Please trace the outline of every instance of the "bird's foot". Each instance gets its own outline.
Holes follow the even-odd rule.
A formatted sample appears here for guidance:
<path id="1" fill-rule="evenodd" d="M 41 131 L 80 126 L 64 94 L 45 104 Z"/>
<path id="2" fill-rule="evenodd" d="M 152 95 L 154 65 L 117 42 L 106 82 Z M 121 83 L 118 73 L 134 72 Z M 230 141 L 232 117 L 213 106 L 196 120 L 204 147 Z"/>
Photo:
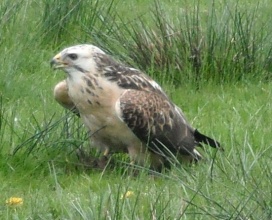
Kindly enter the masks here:
<path id="1" fill-rule="evenodd" d="M 100 169 L 102 170 L 109 166 L 111 161 L 111 158 L 107 156 L 104 156 L 104 155 L 99 158 L 93 156 L 88 153 L 81 147 L 76 150 L 77 156 L 82 166 L 87 170 L 92 169 Z"/>

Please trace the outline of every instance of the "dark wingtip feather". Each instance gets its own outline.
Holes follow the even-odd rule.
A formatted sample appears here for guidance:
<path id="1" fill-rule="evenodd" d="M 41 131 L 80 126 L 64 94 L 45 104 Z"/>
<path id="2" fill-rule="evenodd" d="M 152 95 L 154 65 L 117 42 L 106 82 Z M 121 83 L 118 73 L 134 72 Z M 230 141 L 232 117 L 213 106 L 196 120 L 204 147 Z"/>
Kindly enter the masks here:
<path id="1" fill-rule="evenodd" d="M 208 145 L 214 148 L 217 148 L 224 151 L 224 150 L 220 143 L 217 141 L 205 135 L 200 133 L 197 129 L 196 130 L 195 128 L 194 135 L 196 142 L 203 143 Z"/>

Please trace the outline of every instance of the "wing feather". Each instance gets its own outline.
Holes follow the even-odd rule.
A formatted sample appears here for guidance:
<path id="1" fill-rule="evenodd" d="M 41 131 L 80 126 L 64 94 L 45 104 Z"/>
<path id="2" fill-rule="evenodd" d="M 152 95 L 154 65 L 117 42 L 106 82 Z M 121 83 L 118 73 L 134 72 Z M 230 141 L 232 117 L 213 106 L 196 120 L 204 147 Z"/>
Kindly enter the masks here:
<path id="1" fill-rule="evenodd" d="M 170 152 L 175 155 L 178 153 L 185 155 L 193 154 L 195 145 L 194 136 L 194 130 L 186 121 L 179 109 L 167 98 L 162 94 L 150 91 L 133 90 L 129 90 L 121 96 L 119 100 L 122 119 L 138 138 L 144 143 L 146 143 L 150 150 L 157 153 L 162 152 L 167 155 Z"/>

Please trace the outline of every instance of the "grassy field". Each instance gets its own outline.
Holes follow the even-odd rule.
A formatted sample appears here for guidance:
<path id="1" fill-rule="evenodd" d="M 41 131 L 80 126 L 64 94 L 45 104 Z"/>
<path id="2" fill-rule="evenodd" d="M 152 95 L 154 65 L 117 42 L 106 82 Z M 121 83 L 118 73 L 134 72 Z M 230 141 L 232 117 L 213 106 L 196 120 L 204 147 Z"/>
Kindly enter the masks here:
<path id="1" fill-rule="evenodd" d="M 0 219 L 240 219 L 272 219 L 272 160 L 271 124 L 272 112 L 271 51 L 271 5 L 269 1 L 236 3 L 236 1 L 163 1 L 159 4 L 155 2 L 142 0 L 134 1 L 82 1 L 46 0 L 38 2 L 33 0 L 21 1 L 7 1 L 0 2 L 0 56 L 2 61 L 0 72 Z M 79 119 L 64 111 L 54 100 L 52 92 L 55 84 L 66 76 L 60 72 L 54 72 L 50 69 L 49 61 L 62 47 L 85 42 L 98 45 L 120 60 L 143 70 L 160 82 L 174 102 L 182 108 L 185 114 L 194 127 L 220 141 L 225 148 L 225 152 L 218 152 L 208 148 L 204 149 L 205 160 L 198 165 L 189 167 L 179 166 L 161 174 L 151 175 L 143 168 L 137 177 L 131 174 L 121 154 L 117 156 L 117 165 L 112 169 L 100 170 L 83 168 L 77 158 L 75 151 L 81 145 L 87 148 L 86 132 Z M 22 198 L 22 204 L 6 204 L 6 200 L 12 197 Z"/>

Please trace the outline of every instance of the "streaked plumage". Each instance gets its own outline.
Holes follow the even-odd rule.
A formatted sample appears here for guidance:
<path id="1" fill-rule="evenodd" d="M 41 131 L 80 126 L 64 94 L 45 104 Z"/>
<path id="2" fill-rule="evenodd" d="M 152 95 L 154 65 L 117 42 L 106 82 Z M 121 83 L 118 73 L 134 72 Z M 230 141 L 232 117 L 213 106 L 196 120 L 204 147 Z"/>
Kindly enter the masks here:
<path id="1" fill-rule="evenodd" d="M 86 127 L 94 134 L 91 137 L 94 143 L 105 155 L 111 152 L 128 152 L 132 161 L 143 166 L 147 161 L 153 169 L 159 169 L 167 163 L 167 159 L 170 154 L 177 156 L 182 159 L 186 157 L 192 160 L 199 160 L 202 155 L 194 148 L 202 142 L 213 147 L 220 147 L 219 143 L 193 129 L 186 120 L 182 112 L 167 96 L 159 85 L 147 75 L 136 69 L 128 67 L 116 61 L 102 51 L 98 48 L 92 45 L 78 45 L 63 50 L 52 59 L 51 63 L 53 67 L 63 69 L 67 74 L 67 80 L 59 83 L 55 88 L 54 94 L 57 101 L 63 106 L 80 114 Z"/>

